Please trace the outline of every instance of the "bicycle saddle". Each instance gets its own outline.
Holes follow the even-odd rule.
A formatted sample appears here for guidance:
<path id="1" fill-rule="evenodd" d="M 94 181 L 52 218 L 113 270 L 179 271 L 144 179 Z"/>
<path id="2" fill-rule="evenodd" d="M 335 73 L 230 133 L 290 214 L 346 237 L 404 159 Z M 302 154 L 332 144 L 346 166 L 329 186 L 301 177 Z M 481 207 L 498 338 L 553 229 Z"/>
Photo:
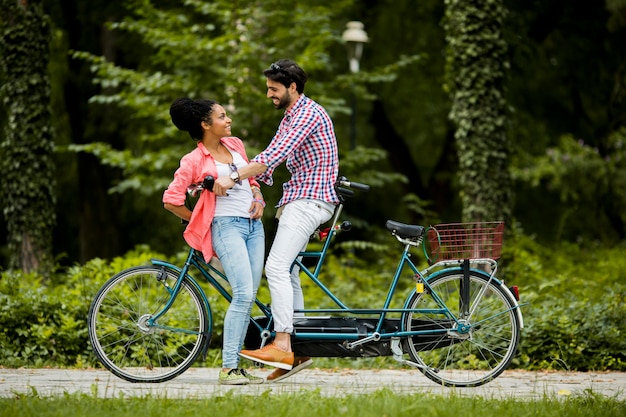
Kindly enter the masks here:
<path id="1" fill-rule="evenodd" d="M 396 221 L 388 220 L 386 223 L 386 228 L 391 232 L 401 238 L 417 238 L 423 235 L 424 231 L 424 227 L 422 226 L 405 224 Z"/>

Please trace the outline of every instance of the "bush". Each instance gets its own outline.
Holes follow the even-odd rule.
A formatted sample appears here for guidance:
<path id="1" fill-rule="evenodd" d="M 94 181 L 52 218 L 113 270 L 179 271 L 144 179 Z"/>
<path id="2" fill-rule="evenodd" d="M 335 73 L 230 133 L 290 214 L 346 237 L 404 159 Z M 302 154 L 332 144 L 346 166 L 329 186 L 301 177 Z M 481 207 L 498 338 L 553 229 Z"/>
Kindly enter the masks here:
<path id="1" fill-rule="evenodd" d="M 527 369 L 608 370 L 626 371 L 626 348 L 622 320 L 626 313 L 625 301 L 626 291 L 626 262 L 623 258 L 624 247 L 603 247 L 596 245 L 584 248 L 566 242 L 550 249 L 515 229 L 506 240 L 498 277 L 519 286 L 525 326 L 519 351 L 511 367 Z M 99 365 L 89 345 L 86 319 L 90 303 L 99 288 L 110 276 L 129 267 L 148 263 L 150 258 L 167 258 L 142 246 L 122 257 L 107 261 L 95 259 L 83 265 L 56 272 L 47 280 L 39 276 L 4 272 L 0 279 L 0 364 L 9 367 L 39 367 L 43 366 L 86 367 Z M 397 261 L 397 247 L 352 242 L 336 246 L 327 259 L 320 279 L 352 308 L 381 306 Z M 206 285 L 202 284 L 210 301 L 214 320 L 214 333 L 208 362 L 212 367 L 219 363 L 223 319 L 228 303 Z M 303 285 L 307 307 L 335 308 L 325 295 L 303 276 Z M 413 285 L 410 273 L 401 279 L 395 307 L 402 303 Z M 267 283 L 263 282 L 258 296 L 263 302 L 269 302 Z M 171 261 L 181 265 L 185 254 L 178 254 Z M 359 252 L 366 252 L 373 262 L 365 262 Z M 416 253 L 415 259 L 421 259 L 421 254 Z M 368 359 L 362 364 L 372 364 Z"/>
<path id="2" fill-rule="evenodd" d="M 516 366 L 528 369 L 581 370 L 626 370 L 626 340 L 622 318 L 626 316 L 626 261 L 623 257 L 624 245 L 604 247 L 597 244 L 577 245 L 570 243 L 562 243 L 552 248 L 540 245 L 531 238 L 518 231 L 505 244 L 502 263 L 504 267 L 499 276 L 519 286 L 521 302 L 527 304 L 522 308 L 525 325 L 522 342 L 516 360 Z"/>
<path id="3" fill-rule="evenodd" d="M 2 292 L 0 296 L 0 361 L 3 366 L 34 366 L 57 365 L 67 366 L 76 364 L 85 353 L 85 343 L 87 339 L 86 323 L 85 319 L 87 310 L 80 301 L 72 302 L 70 297 L 61 298 L 49 292 L 36 276 L 15 274 L 9 283 L 6 274 L 2 280 Z"/>
<path id="4" fill-rule="evenodd" d="M 88 340 L 87 316 L 91 300 L 101 285 L 116 272 L 134 265 L 145 264 L 152 257 L 159 257 L 145 248 L 140 247 L 123 257 L 116 258 L 110 262 L 95 258 L 82 266 L 76 266 L 64 271 L 57 271 L 47 280 L 34 274 L 28 274 L 3 272 L 0 279 L 0 364 L 9 367 L 40 367 L 45 366 L 78 367 L 93 366 L 97 364 Z"/>

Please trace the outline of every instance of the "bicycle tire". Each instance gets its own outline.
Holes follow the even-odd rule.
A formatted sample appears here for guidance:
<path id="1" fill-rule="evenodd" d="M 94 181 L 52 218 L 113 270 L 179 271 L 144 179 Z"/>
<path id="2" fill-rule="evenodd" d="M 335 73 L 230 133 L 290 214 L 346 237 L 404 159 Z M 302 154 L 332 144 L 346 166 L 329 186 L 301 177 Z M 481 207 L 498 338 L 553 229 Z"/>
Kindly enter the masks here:
<path id="1" fill-rule="evenodd" d="M 127 269 L 110 278 L 100 289 L 92 301 L 88 315 L 89 338 L 96 356 L 104 366 L 115 375 L 127 381 L 136 382 L 158 383 L 170 380 L 181 374 L 192 365 L 210 339 L 212 328 L 212 318 L 210 309 L 196 287 L 188 278 L 184 278 L 173 305 L 153 326 L 148 326 L 147 319 L 160 311 L 170 298 L 172 289 L 178 277 L 177 272 L 156 266 L 146 266 Z"/>
<path id="2" fill-rule="evenodd" d="M 447 307 L 464 324 L 469 326 L 467 333 L 459 332 L 455 321 L 441 314 L 413 312 L 404 313 L 402 321 L 405 330 L 447 329 L 442 333 L 405 338 L 405 350 L 414 362 L 420 365 L 419 369 L 425 376 L 441 385 L 455 387 L 476 387 L 493 380 L 507 368 L 516 353 L 521 333 L 521 325 L 514 302 L 498 280 L 490 280 L 488 275 L 475 270 L 470 271 L 469 306 L 470 318 L 459 318 L 460 290 L 463 279 L 463 270 L 460 269 L 441 273 L 428 281 L 429 286 Z M 421 293 L 413 292 L 408 298 L 406 306 L 410 309 L 436 309 L 440 307 L 427 289 Z"/>

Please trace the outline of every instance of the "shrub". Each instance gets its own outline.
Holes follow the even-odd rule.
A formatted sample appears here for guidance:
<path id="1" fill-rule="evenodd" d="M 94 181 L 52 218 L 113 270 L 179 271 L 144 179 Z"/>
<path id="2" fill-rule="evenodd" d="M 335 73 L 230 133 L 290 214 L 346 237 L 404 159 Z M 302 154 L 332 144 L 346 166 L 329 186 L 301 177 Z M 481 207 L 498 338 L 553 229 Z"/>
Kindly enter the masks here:
<path id="1" fill-rule="evenodd" d="M 82 266 L 77 266 L 61 271 L 55 271 L 48 280 L 36 274 L 24 274 L 18 271 L 12 273 L 4 272 L 0 279 L 0 364 L 9 367 L 37 367 L 46 366 L 77 367 L 92 366 L 96 364 L 88 339 L 87 316 L 91 300 L 101 285 L 116 272 L 134 265 L 145 264 L 151 257 L 159 256 L 149 252 L 146 248 L 140 247 L 124 256 L 116 258 L 109 262 L 99 259 L 94 259 Z"/>
<path id="2" fill-rule="evenodd" d="M 515 362 L 516 366 L 528 369 L 580 370 L 626 370 L 626 341 L 622 319 L 626 314 L 626 261 L 623 257 L 624 245 L 605 247 L 595 243 L 584 245 L 564 243 L 551 247 L 540 245 L 531 238 L 518 231 L 504 246 L 502 277 L 520 287 L 521 303 L 528 303 L 522 308 L 525 325 L 522 342 Z"/>
<path id="3" fill-rule="evenodd" d="M 608 370 L 626 371 L 626 347 L 622 319 L 626 314 L 625 300 L 626 294 L 626 261 L 622 257 L 624 247 L 602 247 L 598 245 L 583 248 L 566 242 L 549 249 L 519 231 L 513 231 L 506 241 L 498 277 L 519 286 L 525 325 L 519 351 L 512 366 L 527 369 Z M 98 365 L 88 340 L 87 315 L 90 303 L 99 288 L 110 276 L 129 267 L 148 263 L 150 258 L 168 259 L 162 255 L 153 253 L 146 247 L 139 247 L 124 256 L 108 261 L 95 259 L 83 265 L 56 272 L 48 279 L 32 274 L 4 272 L 0 279 L 0 365 L 10 367 L 39 367 L 43 366 L 82 367 Z M 320 279 L 341 299 L 354 308 L 381 306 L 397 261 L 397 248 L 352 242 L 337 246 L 329 256 Z M 223 320 L 228 303 L 206 284 L 201 284 L 210 300 L 214 321 L 214 333 L 208 362 L 213 366 L 219 363 Z M 306 308 L 336 307 L 303 275 Z M 413 284 L 410 274 L 401 278 L 397 302 L 401 303 Z M 264 281 L 258 294 L 261 301 L 270 302 L 269 293 Z M 185 254 L 181 253 L 169 260 L 181 265 Z M 372 261 L 367 262 L 360 256 L 360 251 L 366 252 Z"/>

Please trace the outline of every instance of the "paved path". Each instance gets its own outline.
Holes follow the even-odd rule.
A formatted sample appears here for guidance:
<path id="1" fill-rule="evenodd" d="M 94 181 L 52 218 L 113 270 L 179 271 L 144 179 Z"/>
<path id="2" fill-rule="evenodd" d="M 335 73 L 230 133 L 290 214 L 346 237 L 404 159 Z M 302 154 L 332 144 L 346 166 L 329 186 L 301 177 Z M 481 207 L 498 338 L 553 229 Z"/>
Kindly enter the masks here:
<path id="1" fill-rule="evenodd" d="M 279 394 L 315 390 L 329 396 L 352 394 L 363 394 L 386 388 L 398 393 L 412 394 L 418 392 L 439 395 L 481 396 L 485 398 L 506 398 L 535 399 L 550 397 L 564 397 L 591 392 L 626 401 L 626 373 L 589 373 L 506 371 L 494 381 L 477 388 L 452 388 L 440 387 L 416 370 L 346 370 L 334 371 L 309 368 L 279 383 L 241 386 L 223 386 L 216 383 L 219 369 L 205 368 L 193 368 L 173 380 L 158 384 L 135 384 L 124 381 L 103 370 L 27 369 L 0 369 L 0 397 L 10 397 L 17 394 L 36 394 L 44 397 L 65 394 L 82 393 L 106 398 L 124 396 L 155 396 L 171 398 L 201 398 L 224 395 L 230 392 L 253 395 L 270 392 Z M 252 369 L 253 374 L 265 377 L 272 369 L 262 370 Z"/>

